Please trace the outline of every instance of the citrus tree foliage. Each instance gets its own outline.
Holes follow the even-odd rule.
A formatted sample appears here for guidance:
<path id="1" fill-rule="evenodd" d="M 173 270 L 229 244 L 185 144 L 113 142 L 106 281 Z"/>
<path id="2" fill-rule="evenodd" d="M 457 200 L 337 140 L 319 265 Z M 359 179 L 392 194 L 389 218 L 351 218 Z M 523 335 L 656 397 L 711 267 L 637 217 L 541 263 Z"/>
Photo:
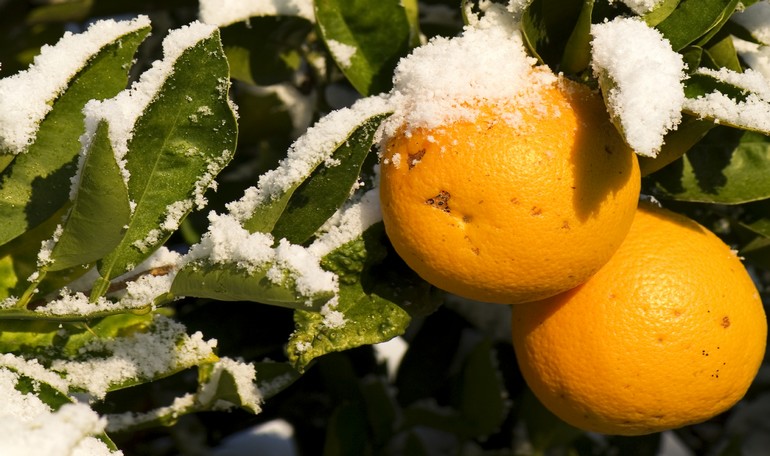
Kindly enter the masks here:
<path id="1" fill-rule="evenodd" d="M 393 111 L 387 99 L 398 60 L 436 36 L 453 37 L 487 9 L 490 2 L 306 0 L 244 3 L 182 0 L 162 2 L 92 1 L 2 2 L 0 63 L 0 392 L 37 403 L 43 411 L 31 422 L 11 422 L 13 437 L 0 442 L 0 453 L 28 450 L 25 438 L 52 441 L 51 454 L 150 454 L 132 435 L 147 428 L 184 429 L 177 422 L 236 407 L 244 423 L 259 412 L 288 417 L 303 434 L 302 450 L 330 454 L 435 454 L 437 447 L 450 453 L 503 454 L 517 450 L 655 454 L 661 435 L 627 439 L 589 437 L 557 420 L 525 389 L 513 359 L 504 307 L 463 302 L 429 286 L 401 262 L 387 241 L 377 205 L 378 130 Z M 770 265 L 770 115 L 770 15 L 766 4 L 750 0 L 663 0 L 656 2 L 589 0 L 498 1 L 517 19 L 528 54 L 556 71 L 601 90 L 618 129 L 632 146 L 639 144 L 613 99 L 629 89 L 620 73 L 602 64 L 595 52 L 600 26 L 627 20 L 666 39 L 667 52 L 682 63 L 681 100 L 671 108 L 680 121 L 657 124 L 661 141 L 641 153 L 644 192 L 706 224 L 739 250 L 762 285 Z M 767 379 L 760 375 L 743 408 L 707 429 L 696 426 L 678 431 L 681 439 L 701 452 L 737 453 L 760 441 L 750 423 L 767 405 Z M 398 372 L 388 377 L 368 347 L 401 336 L 410 343 Z M 642 43 L 626 52 L 642 72 L 660 70 L 646 59 Z M 764 28 L 746 17 L 764 14 Z M 764 111 L 766 120 L 742 113 Z"/>

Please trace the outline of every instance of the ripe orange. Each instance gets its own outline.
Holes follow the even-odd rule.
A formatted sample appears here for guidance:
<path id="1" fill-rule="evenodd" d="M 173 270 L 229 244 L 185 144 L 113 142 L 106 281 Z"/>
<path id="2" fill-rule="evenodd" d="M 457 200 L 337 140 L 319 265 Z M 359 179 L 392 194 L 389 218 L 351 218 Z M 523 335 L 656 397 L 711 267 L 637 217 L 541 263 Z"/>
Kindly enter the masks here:
<path id="1" fill-rule="evenodd" d="M 734 252 L 712 233 L 686 217 L 646 204 L 641 204 L 627 238 L 609 262 L 583 285 L 552 298 L 522 306 L 514 306 L 512 324 L 514 345 L 521 370 L 530 388 L 546 407 L 567 422 L 582 429 L 610 434 L 633 435 L 657 432 L 703 421 L 730 408 L 744 395 L 756 374 L 763 358 L 767 333 L 767 323 L 759 295 L 750 277 Z"/>
<path id="2" fill-rule="evenodd" d="M 437 128 L 404 128 L 387 140 L 383 151 L 380 188 L 382 212 L 386 231 L 395 249 L 411 268 L 433 285 L 470 299 L 502 303 L 519 303 L 552 296 L 584 282 L 610 258 L 627 233 L 639 198 L 640 180 L 637 158 L 612 126 L 600 96 L 583 85 L 562 78 L 538 85 L 531 93 L 503 104 L 479 104 L 476 121 L 454 121 Z"/>

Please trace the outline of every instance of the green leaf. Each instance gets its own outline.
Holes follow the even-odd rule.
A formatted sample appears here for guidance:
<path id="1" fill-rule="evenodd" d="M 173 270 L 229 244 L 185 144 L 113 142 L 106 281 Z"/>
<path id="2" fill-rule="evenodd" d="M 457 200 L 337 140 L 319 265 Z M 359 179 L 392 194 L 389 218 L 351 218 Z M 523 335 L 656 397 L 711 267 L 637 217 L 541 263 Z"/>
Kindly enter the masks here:
<path id="1" fill-rule="evenodd" d="M 327 214 L 323 217 L 322 224 L 334 211 L 328 212 L 333 205 L 335 210 L 343 200 L 337 200 L 344 190 L 346 199 L 352 186 L 358 176 L 353 176 L 354 170 L 345 166 L 338 170 L 330 169 L 314 172 L 325 167 L 322 163 L 318 163 L 308 176 L 303 176 L 281 193 L 275 195 L 265 202 L 254 209 L 250 217 L 242 223 L 244 228 L 253 233 L 258 232 L 268 233 L 273 231 L 278 221 L 290 203 L 296 207 L 295 211 L 306 205 L 304 199 L 309 197 L 318 198 L 319 204 L 325 199 L 323 212 Z M 343 156 L 356 156 L 368 151 L 371 146 L 371 135 L 373 131 L 384 119 L 387 114 L 382 113 L 371 116 L 335 142 L 329 156 L 337 154 Z M 328 198 L 322 195 L 306 195 L 292 202 L 294 194 L 306 180 L 313 178 L 317 175 L 319 183 L 313 183 L 311 188 L 318 188 L 322 182 L 328 182 L 330 193 L 336 196 Z M 308 224 L 303 223 L 302 231 L 308 231 L 313 224 L 317 224 L 321 217 L 311 216 L 314 221 Z M 344 180 L 340 186 L 338 182 L 331 181 L 327 178 L 329 172 Z M 314 206 L 307 206 L 308 210 L 302 211 L 308 213 Z M 290 225 L 284 228 L 290 230 Z M 319 227 L 315 226 L 313 233 Z"/>
<path id="2" fill-rule="evenodd" d="M 356 129 L 345 142 L 340 145 L 331 156 L 330 164 L 321 163 L 311 174 L 293 193 L 285 209 L 276 222 L 272 232 L 275 239 L 284 238 L 295 244 L 301 244 L 308 240 L 327 219 L 332 216 L 345 200 L 349 198 L 352 186 L 358 181 L 362 166 L 372 146 L 375 133 L 382 121 L 389 116 L 384 114 L 372 117 Z"/>
<path id="3" fill-rule="evenodd" d="M 340 285 L 339 302 L 334 310 L 344 315 L 345 322 L 341 327 L 329 322 L 323 313 L 295 310 L 295 321 L 297 329 L 292 335 L 289 341 L 289 358 L 297 370 L 303 372 L 312 360 L 326 353 L 341 351 L 352 348 L 386 341 L 404 333 L 411 319 L 408 313 L 397 305 L 376 295 L 367 294 L 360 285 Z"/>
<path id="4" fill-rule="evenodd" d="M 400 416 L 400 409 L 395 400 L 392 386 L 388 383 L 386 378 L 373 376 L 359 383 L 365 405 L 367 419 L 375 445 L 379 446 L 387 444 L 392 435 Z"/>
<path id="5" fill-rule="evenodd" d="M 657 28 L 671 44 L 672 48 L 677 52 L 689 45 L 703 39 L 707 40 L 716 33 L 729 18 L 738 4 L 740 0 L 682 0 L 671 14 L 658 24 Z"/>
<path id="6" fill-rule="evenodd" d="M 25 153 L 20 154 L 0 173 L 0 218 L 3 222 L 0 226 L 0 245 L 4 244 L 46 220 L 68 203 L 71 176 L 75 173 L 77 154 L 81 147 L 79 138 L 83 131 L 83 115 L 81 111 L 88 100 L 110 98 L 125 88 L 131 61 L 137 48 L 150 31 L 148 27 L 124 36 L 100 50 L 74 78 L 67 89 L 54 101 L 52 109 L 40 125 L 36 138 Z"/>
<path id="7" fill-rule="evenodd" d="M 399 0 L 383 0 L 376 2 L 358 2 L 354 0 L 314 0 L 316 20 L 322 36 L 332 56 L 341 70 L 353 86 L 364 96 L 390 91 L 392 74 L 399 59 L 409 52 L 412 31 L 406 10 Z"/>
<path id="8" fill-rule="evenodd" d="M 638 159 L 642 176 L 646 176 L 659 170 L 678 159 L 702 139 L 710 130 L 716 126 L 713 122 L 702 120 L 696 117 L 685 115 L 676 130 L 669 131 L 664 138 L 664 143 L 659 154 L 655 158 L 639 156 Z"/>
<path id="9" fill-rule="evenodd" d="M 742 72 L 743 70 L 736 51 L 732 37 L 728 35 L 710 46 L 707 50 L 707 55 L 711 60 L 714 69 L 725 68 L 738 72 Z"/>
<path id="10" fill-rule="evenodd" d="M 17 285 L 19 278 L 16 274 L 13 265 L 13 258 L 9 255 L 0 258 L 0 300 L 3 300 L 11 296 L 10 290 L 11 290 Z"/>
<path id="11" fill-rule="evenodd" d="M 401 3 L 405 11 L 410 28 L 410 35 L 409 46 L 413 48 L 419 46 L 421 43 L 421 38 L 419 10 L 419 5 L 418 0 L 402 0 Z"/>
<path id="12" fill-rule="evenodd" d="M 82 322 L 62 322 L 37 320 L 20 320 L 5 318 L 0 320 L 0 352 L 21 354 L 28 353 L 36 353 L 37 357 L 42 363 L 46 364 L 55 359 L 73 357 L 87 344 L 99 338 L 109 339 L 128 335 L 145 330 L 151 323 L 154 317 L 152 314 L 140 315 L 125 313 L 91 321 L 87 324 Z"/>
<path id="13" fill-rule="evenodd" d="M 662 0 L 657 4 L 653 10 L 644 15 L 644 20 L 650 27 L 654 27 L 667 18 L 676 8 L 679 4 L 681 0 Z"/>
<path id="14" fill-rule="evenodd" d="M 535 450 L 542 452 L 549 448 L 555 447 L 569 443 L 574 440 L 584 432 L 564 422 L 543 406 L 530 390 L 527 388 L 520 399 L 521 404 L 519 408 L 521 414 L 521 418 L 526 424 L 530 442 Z"/>
<path id="15" fill-rule="evenodd" d="M 156 95 L 136 122 L 125 159 L 129 174 L 128 193 L 135 206 L 134 212 L 118 246 L 97 264 L 102 278 L 95 288 L 92 299 L 104 292 L 110 279 L 127 271 L 145 259 L 171 235 L 173 229 L 162 229 L 161 225 L 169 217 L 176 218 L 177 224 L 181 219 L 179 212 L 187 213 L 220 171 L 230 160 L 235 148 L 237 133 L 236 119 L 228 100 L 228 66 L 216 30 L 211 36 L 186 49 L 173 64 L 173 68 Z"/>
<path id="16" fill-rule="evenodd" d="M 413 316 L 424 316 L 437 308 L 440 301 L 435 290 L 402 265 L 394 252 L 385 249 L 385 235 L 382 223 L 377 223 L 366 230 L 362 236 L 340 247 L 326 256 L 322 261 L 324 268 L 339 274 L 340 290 L 336 307 L 327 304 L 320 312 L 295 310 L 296 330 L 289 339 L 288 358 L 301 373 L 313 359 L 324 354 L 388 340 L 404 333 Z M 338 320 L 339 316 L 344 317 L 344 324 L 340 325 Z"/>
<path id="17" fill-rule="evenodd" d="M 343 403 L 334 410 L 329 418 L 327 426 L 323 452 L 324 456 L 362 455 L 371 454 L 372 451 L 368 444 L 368 432 L 365 413 L 362 404 L 352 403 Z"/>
<path id="18" fill-rule="evenodd" d="M 591 58 L 591 41 L 592 37 L 590 32 L 592 15 L 594 0 L 584 0 L 583 6 L 580 12 L 577 23 L 570 36 L 566 44 L 560 67 L 563 72 L 575 74 L 580 72 L 588 68 Z"/>
<path id="19" fill-rule="evenodd" d="M 257 373 L 257 380 L 258 386 L 265 400 L 269 399 L 293 384 L 301 375 L 290 364 L 283 362 L 277 362 L 265 361 L 254 363 Z"/>
<path id="20" fill-rule="evenodd" d="M 98 127 L 89 148 L 86 152 L 74 202 L 63 226 L 63 230 L 51 252 L 50 261 L 53 263 L 45 267 L 46 270 L 54 271 L 94 262 L 113 249 L 120 241 L 124 227 L 128 223 L 131 213 L 127 191 L 108 136 L 108 125 L 103 121 Z"/>
<path id="21" fill-rule="evenodd" d="M 697 144 L 678 161 L 673 163 L 650 177 L 650 183 L 656 197 L 687 201 L 726 204 L 737 204 L 770 198 L 770 181 L 766 178 L 770 170 L 770 138 L 757 133 L 719 126 L 712 130 Z"/>
<path id="22" fill-rule="evenodd" d="M 249 18 L 248 24 L 241 22 L 227 26 L 221 30 L 224 51 L 230 64 L 233 78 L 253 84 L 266 85 L 281 83 L 289 79 L 299 66 L 299 49 L 304 40 L 313 27 L 307 19 L 294 16 L 262 16 Z"/>
<path id="23" fill-rule="evenodd" d="M 476 345 L 468 356 L 463 367 L 459 409 L 463 417 L 468 422 L 467 431 L 470 435 L 482 437 L 494 433 L 500 426 L 507 415 L 508 409 L 505 399 L 505 391 L 493 352 L 491 340 L 485 339 Z"/>
<path id="24" fill-rule="evenodd" d="M 267 278 L 267 274 L 273 263 L 268 264 L 256 271 L 250 272 L 233 264 L 207 264 L 191 263 L 182 268 L 177 274 L 171 288 L 172 295 L 181 296 L 208 298 L 224 301 L 250 301 L 296 309 L 318 309 L 334 295 L 330 293 L 322 293 L 309 298 L 300 294 L 296 289 L 295 283 L 291 280 L 286 280 L 281 284 L 275 283 Z"/>
<path id="25" fill-rule="evenodd" d="M 15 285 L 7 291 L 9 295 L 19 297 L 27 291 L 42 296 L 58 290 L 87 271 L 83 268 L 77 268 L 47 273 L 31 290 L 28 278 L 38 271 L 38 253 L 43 243 L 49 241 L 66 213 L 67 207 L 63 207 L 47 220 L 0 247 L 0 257 L 6 258 L 13 270 L 13 275 L 8 277 L 8 280 L 15 281 Z M 0 309 L 0 313 L 5 314 L 8 309 Z M 28 303 L 20 302 L 19 307 Z M 33 295 L 29 294 L 28 299 Z"/>
<path id="26" fill-rule="evenodd" d="M 534 55 L 554 69 L 557 62 L 561 62 L 565 54 L 565 50 L 572 34 L 585 3 L 585 0 L 534 0 L 529 6 L 522 17 L 522 34 L 526 43 Z"/>

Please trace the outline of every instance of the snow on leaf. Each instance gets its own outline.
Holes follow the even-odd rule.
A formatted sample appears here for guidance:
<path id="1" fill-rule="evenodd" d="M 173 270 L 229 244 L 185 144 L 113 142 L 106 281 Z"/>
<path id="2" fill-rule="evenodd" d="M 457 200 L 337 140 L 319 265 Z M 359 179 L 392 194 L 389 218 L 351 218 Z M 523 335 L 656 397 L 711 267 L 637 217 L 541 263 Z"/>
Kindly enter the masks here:
<path id="1" fill-rule="evenodd" d="M 681 110 L 685 99 L 683 82 L 684 76 L 684 63 L 681 56 L 672 50 L 668 42 L 654 29 L 647 26 L 640 18 L 620 18 L 592 26 L 592 67 L 599 80 L 608 109 L 613 119 L 629 145 L 641 156 L 655 157 L 662 147 L 665 133 L 675 128 L 681 120 Z"/>
<path id="2" fill-rule="evenodd" d="M 199 331 L 188 336 L 183 325 L 161 315 L 155 315 L 147 330 L 120 337 L 108 338 L 94 338 L 79 349 L 75 359 L 54 359 L 50 368 L 64 377 L 73 389 L 84 391 L 97 398 L 103 398 L 107 392 L 136 384 L 152 381 L 200 364 L 213 361 L 217 359 L 213 351 L 216 345 L 216 340 L 205 341 Z"/>
<path id="3" fill-rule="evenodd" d="M 94 119 L 104 118 L 110 126 L 110 136 L 118 163 L 124 159 L 130 199 L 136 204 L 119 245 L 97 264 L 103 279 L 97 284 L 91 297 L 94 301 L 106 291 L 109 280 L 125 272 L 148 256 L 168 238 L 191 208 L 205 204 L 204 191 L 214 185 L 213 179 L 232 157 L 235 145 L 237 127 L 232 105 L 228 97 L 229 85 L 227 63 L 223 53 L 217 29 L 209 25 L 194 23 L 169 33 L 164 42 L 164 59 L 154 63 L 152 68 L 143 74 L 136 84 L 112 99 L 100 103 L 90 111 Z"/>
<path id="4" fill-rule="evenodd" d="M 715 89 L 694 98 L 688 98 L 684 104 L 684 109 L 697 116 L 740 128 L 770 134 L 770 82 L 760 72 L 748 69 L 743 74 L 724 68 L 717 70 L 703 69 L 697 70 L 696 75 L 713 79 L 717 84 Z M 721 85 L 727 85 L 724 89 Z"/>
<path id="5" fill-rule="evenodd" d="M 259 16 L 298 16 L 314 23 L 315 19 L 312 0 L 199 0 L 199 17 L 202 22 L 223 27 L 237 22 L 248 21 L 249 18 Z"/>
<path id="6" fill-rule="evenodd" d="M 29 68 L 13 76 L 0 80 L 0 147 L 14 153 L 25 152 L 28 145 L 32 143 L 41 121 L 51 111 L 53 102 L 67 87 L 70 82 L 102 48 L 116 41 L 123 36 L 150 26 L 149 19 L 144 15 L 130 21 L 101 20 L 92 24 L 86 32 L 80 34 L 66 33 L 55 46 L 45 45 Z"/>

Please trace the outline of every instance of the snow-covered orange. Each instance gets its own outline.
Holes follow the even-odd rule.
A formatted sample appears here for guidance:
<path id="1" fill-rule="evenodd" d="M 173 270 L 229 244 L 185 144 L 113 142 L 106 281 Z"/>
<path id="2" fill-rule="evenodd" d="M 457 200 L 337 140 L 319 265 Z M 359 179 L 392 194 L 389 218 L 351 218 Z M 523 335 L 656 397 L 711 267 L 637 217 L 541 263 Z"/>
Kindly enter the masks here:
<path id="1" fill-rule="evenodd" d="M 380 193 L 383 217 L 387 233 L 398 254 L 423 278 L 438 287 L 470 299 L 501 303 L 519 303 L 548 297 L 574 287 L 588 279 L 613 255 L 628 231 L 639 198 L 640 178 L 636 156 L 621 138 L 610 121 L 600 95 L 581 84 L 554 77 L 549 84 L 533 84 L 533 90 L 507 102 L 467 104 L 463 108 L 478 110 L 474 120 L 455 120 L 435 128 L 412 128 L 408 125 L 386 140 L 382 156 Z"/>

